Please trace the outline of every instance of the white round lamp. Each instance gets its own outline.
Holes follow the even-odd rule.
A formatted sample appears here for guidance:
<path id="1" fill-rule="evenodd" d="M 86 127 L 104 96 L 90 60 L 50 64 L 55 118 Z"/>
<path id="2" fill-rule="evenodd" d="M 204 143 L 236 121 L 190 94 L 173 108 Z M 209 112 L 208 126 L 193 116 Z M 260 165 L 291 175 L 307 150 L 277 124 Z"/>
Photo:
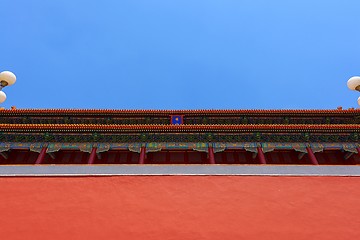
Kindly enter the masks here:
<path id="1" fill-rule="evenodd" d="M 3 103 L 6 99 L 6 94 L 3 92 L 1 90 L 5 87 L 13 85 L 16 81 L 16 75 L 9 71 L 2 71 L 4 72 L 0 72 L 0 98 L 0 103 Z"/>
<path id="2" fill-rule="evenodd" d="M 11 73 L 13 72 L 8 71 L 4 71 L 0 73 L 0 82 L 3 87 L 7 86 L 11 86 L 12 85 L 16 82 L 16 78 L 15 74 Z"/>
<path id="3" fill-rule="evenodd" d="M 0 103 L 3 103 L 6 99 L 6 94 L 2 91 L 0 91 Z"/>
<path id="4" fill-rule="evenodd" d="M 350 90 L 353 90 L 360 91 L 360 77 L 358 76 L 353 76 L 355 77 L 351 77 L 347 82 L 347 85 Z"/>

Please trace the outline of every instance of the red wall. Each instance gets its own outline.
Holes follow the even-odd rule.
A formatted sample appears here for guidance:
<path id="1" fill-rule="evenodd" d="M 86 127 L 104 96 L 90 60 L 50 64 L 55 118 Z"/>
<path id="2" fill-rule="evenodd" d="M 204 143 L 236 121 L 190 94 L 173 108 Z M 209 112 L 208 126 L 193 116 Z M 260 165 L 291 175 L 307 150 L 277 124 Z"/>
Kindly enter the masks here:
<path id="1" fill-rule="evenodd" d="M 165 239 L 328 239 L 357 239 L 360 235 L 360 178 L 354 177 L 256 177 L 222 176 L 119 176 L 117 177 L 22 177 L 0 178 L 0 239 Z"/>

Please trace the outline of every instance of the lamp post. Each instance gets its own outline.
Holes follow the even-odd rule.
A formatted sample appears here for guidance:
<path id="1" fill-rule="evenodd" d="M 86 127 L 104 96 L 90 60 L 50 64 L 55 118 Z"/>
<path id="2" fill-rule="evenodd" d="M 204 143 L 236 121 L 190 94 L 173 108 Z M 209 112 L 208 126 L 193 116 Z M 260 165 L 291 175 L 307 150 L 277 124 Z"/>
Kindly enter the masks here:
<path id="1" fill-rule="evenodd" d="M 353 76 L 355 77 L 352 77 L 347 81 L 347 85 L 350 90 L 352 90 L 359 91 L 360 93 L 360 77 L 358 76 Z M 360 104 L 360 98 L 359 96 L 358 101 L 357 99 L 359 106 Z"/>
<path id="2" fill-rule="evenodd" d="M 9 71 L 4 71 L 0 73 L 0 103 L 3 103 L 6 99 L 6 95 L 2 90 L 4 87 L 13 85 L 16 81 L 16 75 Z"/>

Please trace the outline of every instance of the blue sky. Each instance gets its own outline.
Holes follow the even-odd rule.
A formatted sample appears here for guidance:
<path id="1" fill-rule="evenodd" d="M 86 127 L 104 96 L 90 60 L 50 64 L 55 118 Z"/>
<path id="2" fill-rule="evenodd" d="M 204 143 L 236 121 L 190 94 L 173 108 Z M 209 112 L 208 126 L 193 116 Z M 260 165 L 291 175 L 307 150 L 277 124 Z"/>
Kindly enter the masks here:
<path id="1" fill-rule="evenodd" d="M 339 106 L 347 107 L 357 107 L 358 94 L 347 89 L 346 82 L 349 77 L 360 74 L 360 0 L 316 0 L 273 1 L 247 0 L 183 0 L 179 1 L 151 0 L 92 1 L 78 0 L 1 0 L 0 71 L 9 70 L 14 72 L 18 79 L 16 85 L 4 89 L 8 97 L 3 106 L 7 108 L 14 105 L 20 108 L 88 108 L 123 109 L 306 109 L 333 109 Z"/>

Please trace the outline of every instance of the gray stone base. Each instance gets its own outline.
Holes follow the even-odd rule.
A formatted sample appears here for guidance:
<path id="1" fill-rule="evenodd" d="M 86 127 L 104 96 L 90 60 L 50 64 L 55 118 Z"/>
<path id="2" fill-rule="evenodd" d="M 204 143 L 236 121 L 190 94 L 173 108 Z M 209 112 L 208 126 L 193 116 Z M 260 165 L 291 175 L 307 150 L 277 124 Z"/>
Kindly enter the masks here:
<path id="1" fill-rule="evenodd" d="M 224 165 L 219 165 L 8 165 L 0 166 L 0 176 L 87 176 L 107 176 L 150 175 L 199 175 L 211 175 L 248 176 L 360 176 L 360 166 L 314 166 L 310 165 L 306 166 L 302 165 L 273 165 L 269 166 L 263 165 Z"/>

